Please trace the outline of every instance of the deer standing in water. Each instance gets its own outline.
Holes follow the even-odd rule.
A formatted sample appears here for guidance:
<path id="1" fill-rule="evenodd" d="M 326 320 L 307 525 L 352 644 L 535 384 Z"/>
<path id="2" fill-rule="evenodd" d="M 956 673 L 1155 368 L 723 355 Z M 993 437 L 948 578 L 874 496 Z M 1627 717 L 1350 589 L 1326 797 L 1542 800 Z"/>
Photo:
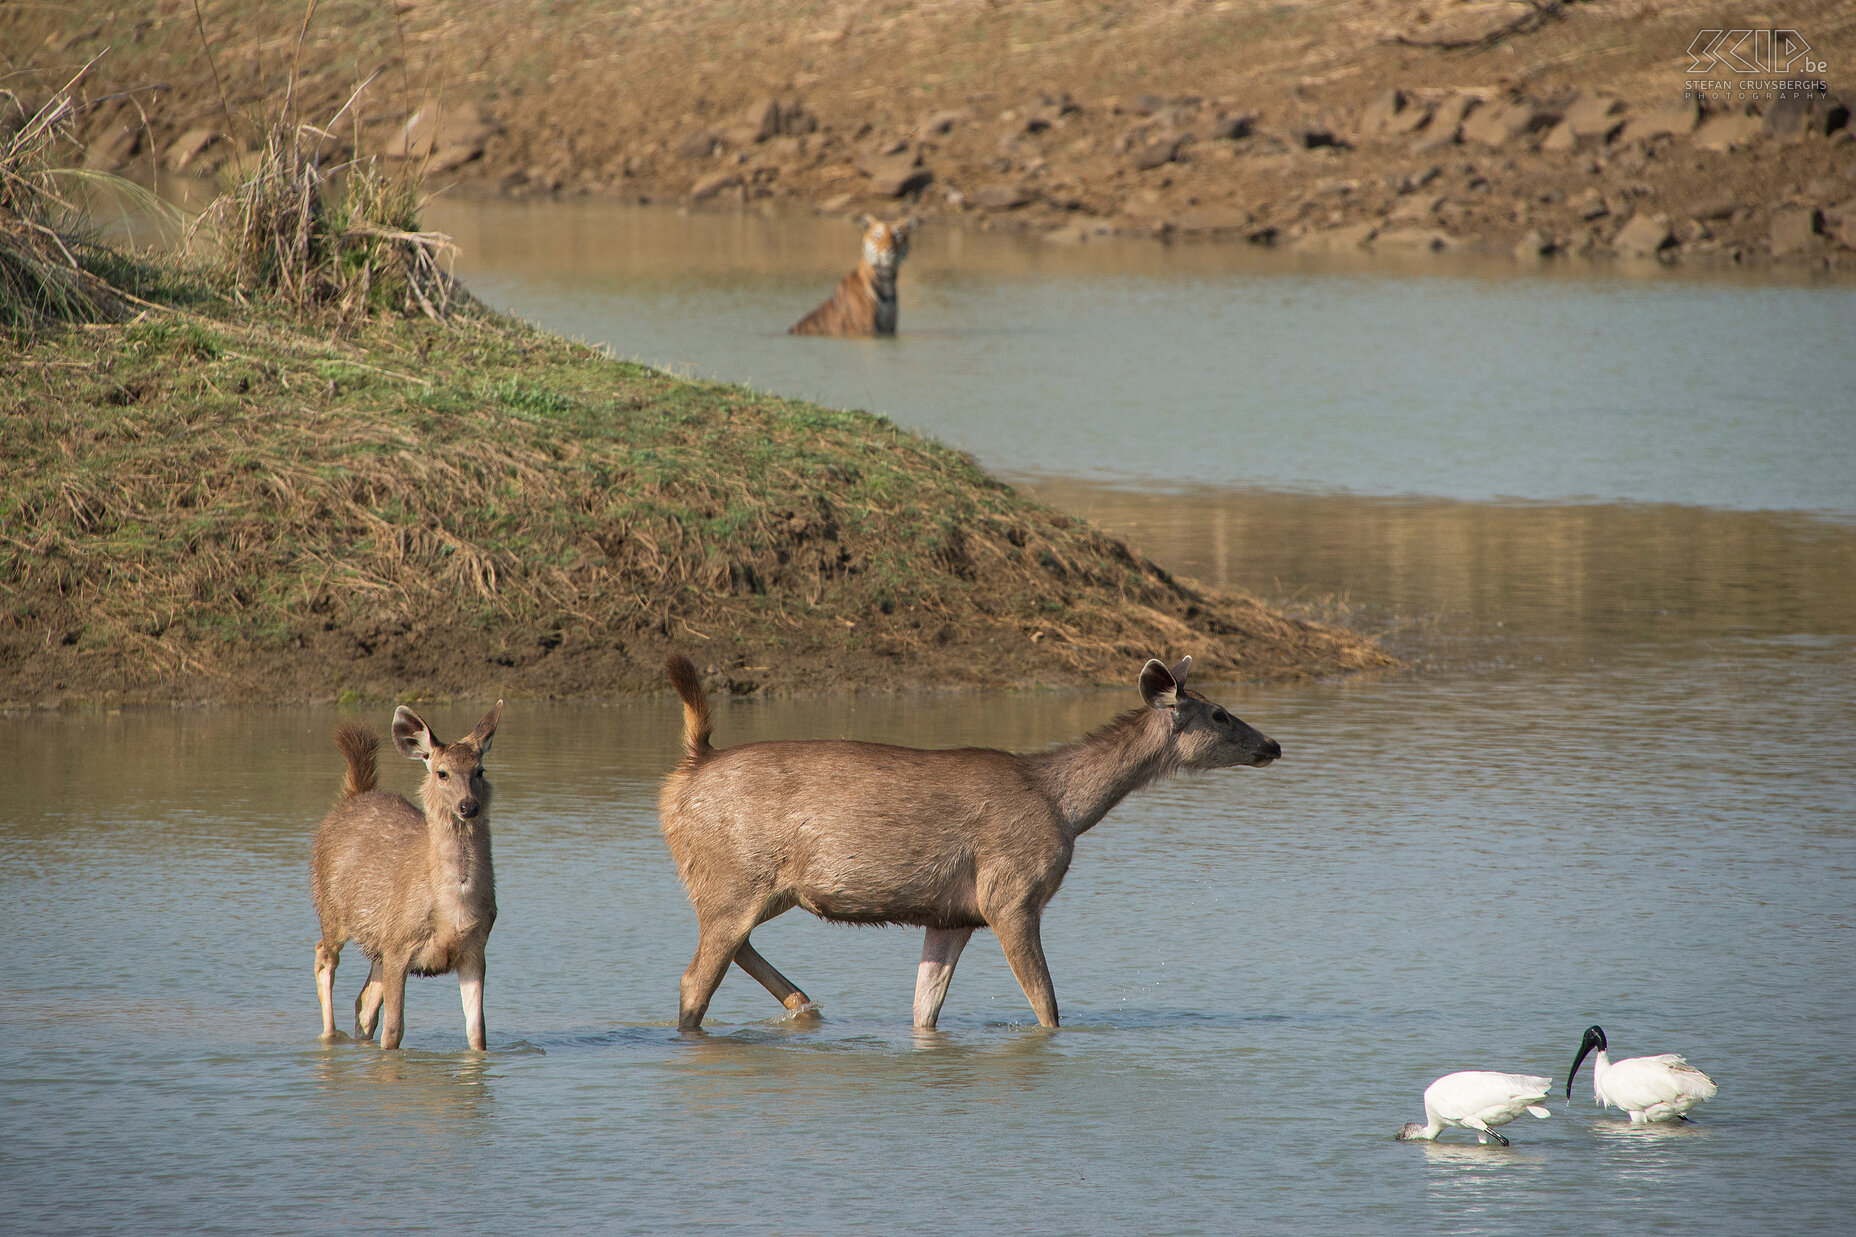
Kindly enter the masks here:
<path id="1" fill-rule="evenodd" d="M 394 715 L 392 735 L 401 754 L 426 762 L 427 776 L 419 791 L 423 811 L 402 796 L 375 789 L 378 735 L 351 721 L 336 727 L 335 742 L 347 762 L 340 799 L 321 823 L 313 845 L 311 886 L 323 933 L 314 953 L 325 1040 L 334 1037 L 333 980 L 342 947 L 354 939 L 373 964 L 355 1004 L 355 1038 L 370 1039 L 384 1007 L 379 1039 L 383 1048 L 398 1048 L 403 1034 L 405 987 L 408 975 L 458 974 L 469 1046 L 480 1051 L 487 1046 L 482 1004 L 486 942 L 496 917 L 488 810 L 492 791 L 481 767 L 504 707 L 499 700 L 468 736 L 443 745 L 419 716 L 402 705 Z"/>
<path id="2" fill-rule="evenodd" d="M 696 1031 L 730 963 L 738 964 L 791 1010 L 810 1006 L 809 998 L 755 951 L 748 938 L 756 926 L 796 906 L 830 921 L 926 927 L 913 1010 L 915 1026 L 934 1027 L 958 959 L 974 929 L 992 928 L 1041 1025 L 1055 1027 L 1060 1017 L 1040 938 L 1041 915 L 1067 872 L 1077 838 L 1131 792 L 1175 771 L 1268 765 L 1281 755 L 1281 746 L 1185 685 L 1189 656 L 1170 671 L 1158 660 L 1147 661 L 1138 678 L 1144 703 L 1080 741 L 1029 756 L 988 749 L 926 750 L 851 741 L 780 741 L 714 749 L 708 704 L 692 664 L 679 653 L 668 660 L 669 677 L 684 705 L 685 757 L 667 778 L 660 796 L 661 828 L 698 918 L 699 946 L 681 981 L 679 1028 Z"/>

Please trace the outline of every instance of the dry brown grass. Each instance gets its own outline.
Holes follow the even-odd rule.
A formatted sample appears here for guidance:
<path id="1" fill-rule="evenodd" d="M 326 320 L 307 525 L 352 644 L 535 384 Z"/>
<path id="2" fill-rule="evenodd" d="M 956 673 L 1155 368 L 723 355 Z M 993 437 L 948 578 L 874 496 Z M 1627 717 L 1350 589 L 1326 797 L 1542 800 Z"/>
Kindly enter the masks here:
<path id="1" fill-rule="evenodd" d="M 93 183 L 117 178 L 64 166 L 72 154 L 82 151 L 75 138 L 79 109 L 76 90 L 86 71 L 81 70 L 43 104 L 32 110 L 10 91 L 0 91 L 0 327 L 14 333 L 35 331 L 58 323 L 102 321 L 115 315 L 124 303 L 120 292 L 86 266 L 84 255 L 92 249 L 82 193 Z"/>
<path id="2" fill-rule="evenodd" d="M 323 319 L 344 330 L 379 312 L 419 313 L 441 320 L 450 312 L 455 287 L 445 263 L 452 249 L 448 237 L 419 227 L 419 179 L 416 168 L 385 169 L 372 157 L 325 170 L 318 153 L 319 135 L 282 120 L 268 127 L 261 151 L 242 172 L 233 188 L 209 206 L 202 218 L 213 232 L 228 275 L 240 294 L 260 298 L 305 316 Z"/>

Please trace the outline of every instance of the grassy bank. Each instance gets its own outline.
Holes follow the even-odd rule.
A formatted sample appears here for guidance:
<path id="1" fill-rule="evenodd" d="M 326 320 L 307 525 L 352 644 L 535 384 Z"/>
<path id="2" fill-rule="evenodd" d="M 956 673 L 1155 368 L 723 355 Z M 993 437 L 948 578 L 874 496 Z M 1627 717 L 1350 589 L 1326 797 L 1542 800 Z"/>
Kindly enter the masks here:
<path id="1" fill-rule="evenodd" d="M 738 691 L 1121 683 L 1142 657 L 1193 654 L 1205 672 L 1224 679 L 1322 674 L 1390 664 L 1370 642 L 1175 579 L 1091 526 L 1026 500 L 957 453 L 875 417 L 669 376 L 474 309 L 442 322 L 387 315 L 335 336 L 279 312 L 235 303 L 208 278 L 122 260 L 111 276 L 134 297 L 168 306 L 125 323 L 80 325 L 0 347 L 0 705 L 161 701 L 279 701 L 448 694 L 600 694 L 657 689 L 664 652 L 685 647 Z"/>

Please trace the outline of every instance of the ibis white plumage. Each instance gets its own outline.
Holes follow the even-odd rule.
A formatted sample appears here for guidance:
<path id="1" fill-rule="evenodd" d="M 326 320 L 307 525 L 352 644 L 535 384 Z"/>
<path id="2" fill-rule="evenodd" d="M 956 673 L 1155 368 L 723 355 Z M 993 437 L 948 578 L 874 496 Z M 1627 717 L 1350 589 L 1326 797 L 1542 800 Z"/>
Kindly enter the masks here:
<path id="1" fill-rule="evenodd" d="M 1552 1078 L 1490 1071 L 1460 1071 L 1438 1078 L 1423 1092 L 1427 1123 L 1408 1122 L 1395 1137 L 1400 1140 L 1434 1140 L 1445 1127 L 1459 1127 L 1476 1131 L 1479 1142 L 1486 1143 L 1491 1139 L 1508 1146 L 1510 1141 L 1492 1128 L 1511 1122 L 1524 1112 L 1543 1119 L 1551 1114 L 1541 1103 L 1552 1088 Z"/>
<path id="2" fill-rule="evenodd" d="M 1570 1098 L 1573 1081 L 1587 1054 L 1596 1048 L 1593 1076 L 1595 1101 L 1601 1105 L 1625 1110 L 1633 1124 L 1688 1120 L 1686 1112 L 1717 1094 L 1717 1085 L 1704 1073 L 1689 1064 L 1681 1055 L 1671 1054 L 1631 1058 L 1613 1062 L 1609 1059 L 1607 1039 L 1601 1026 L 1592 1026 L 1586 1031 L 1566 1083 L 1566 1096 Z"/>

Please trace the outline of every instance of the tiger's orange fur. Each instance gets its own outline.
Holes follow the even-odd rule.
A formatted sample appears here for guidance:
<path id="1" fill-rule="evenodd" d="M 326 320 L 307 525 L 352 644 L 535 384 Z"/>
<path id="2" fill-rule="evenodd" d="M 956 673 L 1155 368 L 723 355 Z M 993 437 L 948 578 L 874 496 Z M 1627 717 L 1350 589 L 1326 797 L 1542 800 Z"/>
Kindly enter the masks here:
<path id="1" fill-rule="evenodd" d="M 847 337 L 891 336 L 896 332 L 898 317 L 896 278 L 901 263 L 908 253 L 910 233 L 917 222 L 911 218 L 888 224 L 865 215 L 862 259 L 856 269 L 844 278 L 827 301 L 789 329 L 790 334 Z"/>

